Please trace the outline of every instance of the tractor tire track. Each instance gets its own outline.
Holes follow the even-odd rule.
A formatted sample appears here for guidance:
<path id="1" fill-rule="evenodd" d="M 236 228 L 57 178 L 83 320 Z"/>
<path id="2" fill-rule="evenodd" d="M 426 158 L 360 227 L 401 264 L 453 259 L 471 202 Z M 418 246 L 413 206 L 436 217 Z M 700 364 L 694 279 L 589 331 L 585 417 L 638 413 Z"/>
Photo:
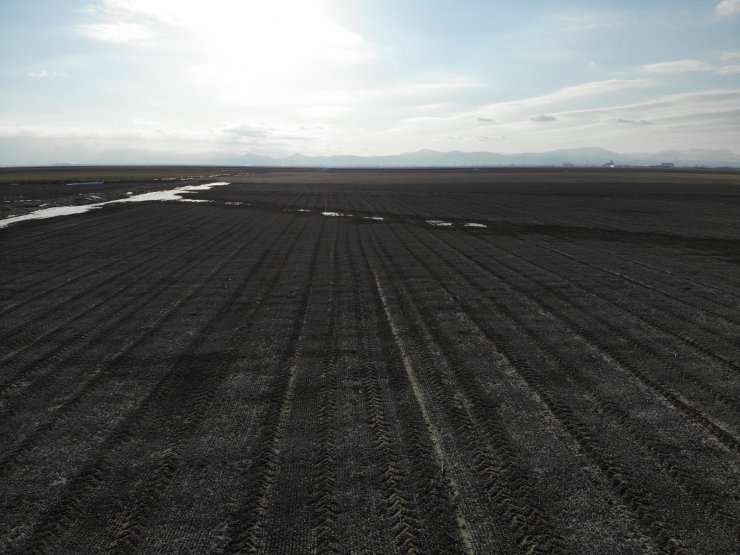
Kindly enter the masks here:
<path id="1" fill-rule="evenodd" d="M 425 493 L 417 500 L 420 514 L 425 516 L 424 523 L 419 523 L 423 536 L 427 541 L 421 545 L 422 553 L 474 553 L 475 551 L 466 520 L 456 502 L 460 495 L 458 486 L 445 469 L 450 467 L 439 433 L 432 420 L 420 385 L 415 376 L 415 372 L 406 355 L 390 308 L 386 301 L 382 283 L 368 256 L 364 246 L 360 241 L 354 250 L 363 256 L 370 283 L 361 291 L 372 291 L 377 313 L 376 322 L 386 322 L 380 325 L 384 345 L 393 345 L 395 352 L 386 355 L 389 361 L 391 382 L 389 386 L 391 391 L 411 391 L 419 415 L 411 413 L 410 404 L 399 404 L 399 416 L 402 422 L 409 422 L 410 428 L 417 429 L 421 424 L 426 428 L 427 440 L 419 433 L 404 434 L 403 443 L 410 445 L 410 461 L 413 465 L 419 486 L 418 491 Z M 378 371 L 371 366 L 365 368 L 366 387 L 372 407 L 371 424 L 377 435 L 376 444 L 381 443 L 380 439 L 386 434 L 380 433 L 387 427 L 383 421 L 378 384 L 372 379 Z M 370 353 L 369 334 L 362 333 L 362 360 L 371 360 Z M 396 545 L 402 552 L 410 552 L 407 538 L 396 536 Z M 362 315 L 363 328 L 367 330 L 367 318 L 360 306 L 367 306 L 359 302 L 356 306 Z M 389 506 L 395 511 L 398 505 L 393 492 L 388 496 Z M 352 261 L 353 272 L 358 280 L 357 262 Z M 394 530 L 404 528 L 396 524 Z M 360 289 L 356 289 L 359 300 Z M 405 374 L 406 384 L 402 378 Z M 403 410 L 404 405 L 410 408 Z M 434 528 L 428 528 L 430 523 Z"/>
<path id="2" fill-rule="evenodd" d="M 47 399 L 44 404 L 50 406 L 46 410 L 46 418 L 36 424 L 36 428 L 30 431 L 18 446 L 8 450 L 0 459 L 0 477 L 6 472 L 5 465 L 10 461 L 15 461 L 28 455 L 60 417 L 76 407 L 86 394 L 114 369 L 128 363 L 131 351 L 146 341 L 147 337 L 158 331 L 184 304 L 197 295 L 203 287 L 243 250 L 244 245 L 233 250 L 219 265 L 213 267 L 204 280 L 192 287 L 160 313 L 150 326 L 138 331 L 115 353 L 107 356 L 90 371 L 86 372 L 85 379 L 58 403 L 53 405 Z M 22 399 L 23 403 L 16 411 L 28 410 L 30 402 L 39 402 L 35 393 L 33 397 Z M 13 414 L 13 406 L 5 412 L 5 419 L 9 422 Z"/>
<path id="3" fill-rule="evenodd" d="M 489 509 L 497 515 L 499 522 L 508 524 L 508 537 L 504 536 L 499 541 L 505 542 L 501 548 L 507 551 L 524 551 L 534 553 L 554 553 L 563 552 L 563 542 L 545 516 L 537 507 L 535 494 L 529 485 L 532 481 L 515 461 L 515 454 L 508 431 L 501 426 L 493 409 L 487 399 L 482 395 L 475 379 L 456 356 L 454 350 L 431 322 L 431 311 L 423 304 L 413 301 L 410 293 L 405 292 L 399 277 L 391 278 L 400 294 L 400 309 L 419 345 L 432 341 L 439 345 L 441 356 L 448 358 L 450 367 L 454 368 L 456 384 L 471 403 L 467 406 L 455 403 L 456 396 L 449 383 L 436 376 L 430 355 L 422 355 L 425 376 L 431 376 L 430 381 L 437 390 L 436 398 L 459 434 L 488 495 Z M 382 245 L 377 243 L 378 259 L 395 265 L 391 269 L 393 277 L 403 275 L 395 260 Z M 426 333 L 420 328 L 412 314 L 414 305 L 419 311 Z"/>
<path id="4" fill-rule="evenodd" d="M 567 429 L 581 445 L 587 454 L 591 455 L 610 479 L 616 467 L 620 476 L 620 486 L 615 490 L 623 497 L 626 491 L 631 491 L 624 506 L 632 508 L 666 551 L 670 551 L 679 547 L 676 538 L 670 537 L 666 531 L 668 524 L 665 518 L 658 516 L 654 509 L 649 508 L 652 503 L 644 499 L 644 494 L 627 483 L 623 477 L 630 475 L 625 467 L 600 447 L 596 438 L 579 420 L 571 421 L 577 415 L 571 408 L 554 398 L 548 382 L 535 374 L 530 364 L 513 350 L 508 352 L 501 342 L 503 338 L 493 343 L 510 358 L 522 365 L 520 372 L 524 377 L 538 388 L 545 387 L 537 392 L 555 408 L 554 414 L 565 423 Z M 519 322 L 525 334 L 545 352 L 550 360 L 557 361 L 558 367 L 564 370 L 568 365 L 560 359 L 560 355 L 535 335 L 524 322 Z M 516 315 L 503 305 L 497 305 L 495 309 L 517 321 Z M 476 321 L 488 336 L 495 337 L 490 325 L 487 330 L 479 316 Z M 469 304 L 465 310 L 470 315 L 475 314 L 476 308 Z M 516 289 L 512 282 L 508 282 L 511 288 Z M 449 268 L 454 269 L 453 265 L 447 262 Z M 471 282 L 471 287 L 480 287 Z M 485 294 L 485 289 L 480 289 L 481 293 Z"/>
<path id="5" fill-rule="evenodd" d="M 227 367 L 225 359 L 232 354 L 233 348 L 216 355 L 216 360 L 208 360 L 209 354 L 199 354 L 219 329 L 230 330 L 226 337 L 233 338 L 239 331 L 240 315 L 231 308 L 251 283 L 251 278 L 263 265 L 270 253 L 267 248 L 239 284 L 220 305 L 196 339 L 180 357 L 177 363 L 156 383 L 148 396 L 142 400 L 108 436 L 92 461 L 65 488 L 58 502 L 45 513 L 36 527 L 26 549 L 30 551 L 46 550 L 51 546 L 59 546 L 69 522 L 80 519 L 84 515 L 88 499 L 113 478 L 115 469 L 114 463 L 119 452 L 125 449 L 135 438 L 137 429 L 157 427 L 156 416 L 173 409 L 188 410 L 193 416 L 185 416 L 180 423 L 183 429 L 192 430 L 202 416 L 214 391 Z M 173 465 L 178 453 L 185 445 L 179 444 L 164 450 L 146 482 L 150 490 L 157 490 L 161 480 L 171 478 Z M 257 296 L 255 310 L 261 306 L 277 282 L 282 268 L 300 234 L 296 234 L 279 265 Z M 135 547 L 135 535 L 127 534 L 125 529 L 118 532 L 122 546 L 128 545 L 127 549 Z M 192 379 L 204 363 L 215 369 L 208 379 Z M 137 530 L 134 518 L 130 529 Z M 146 516 L 140 507 L 134 511 Z"/>
<path id="6" fill-rule="evenodd" d="M 306 316 L 314 291 L 313 277 L 319 252 L 325 230 L 325 222 L 322 222 L 320 234 L 316 240 L 307 275 L 299 303 L 300 315 L 295 320 L 290 332 L 289 341 L 279 361 L 278 368 L 282 370 L 273 380 L 270 391 L 264 395 L 268 403 L 263 416 L 264 425 L 255 443 L 253 459 L 241 481 L 243 485 L 237 509 L 227 517 L 223 550 L 227 553 L 260 552 L 264 538 L 265 521 L 272 497 L 276 468 L 287 420 L 290 416 L 291 407 L 295 393 L 293 389 L 298 350 L 306 332 L 305 328 Z"/>
<path id="7" fill-rule="evenodd" d="M 181 254 L 177 253 L 151 268 L 145 266 L 161 257 L 158 252 L 133 265 L 129 265 L 120 271 L 53 306 L 45 308 L 41 321 L 37 318 L 30 318 L 23 324 L 15 326 L 0 339 L 6 346 L 1 348 L 6 353 L 0 361 L 6 368 L 11 365 L 16 357 L 40 344 L 48 343 L 77 320 L 83 317 L 108 303 L 129 288 L 137 277 L 129 278 L 126 277 L 143 268 L 147 270 L 140 275 L 144 275 L 154 273 L 168 264 L 174 259 L 186 256 L 191 253 L 198 253 L 199 244 Z M 39 335 L 39 329 L 46 320 L 59 321 L 64 308 L 71 304 L 78 306 L 86 295 L 93 298 L 92 304 L 73 313 L 67 318 L 62 320 L 52 328 Z M 124 278 L 128 278 L 123 285 L 104 297 L 97 293 L 97 288 L 109 286 Z M 151 250 L 171 241 L 192 232 L 189 228 L 152 245 Z M 12 342 L 19 346 L 14 350 L 10 351 Z M 232 228 L 239 224 L 233 223 Z M 34 328 L 33 335 L 30 328 Z M 58 359 L 58 354 L 53 356 Z"/>
<path id="8" fill-rule="evenodd" d="M 188 252 L 194 252 L 196 256 L 191 259 L 178 256 L 172 259 L 184 258 L 181 265 L 175 266 L 162 275 L 152 284 L 148 285 L 149 289 L 145 294 L 138 295 L 137 301 L 120 306 L 113 314 L 103 314 L 93 320 L 87 329 L 82 330 L 39 359 L 32 361 L 18 369 L 13 376 L 0 387 L 0 403 L 4 404 L 10 395 L 16 395 L 33 385 L 36 390 L 40 379 L 48 381 L 55 377 L 50 373 L 66 362 L 77 360 L 82 352 L 91 350 L 94 346 L 105 341 L 110 331 L 118 328 L 122 323 L 127 321 L 143 307 L 160 298 L 163 292 L 174 288 L 172 281 L 175 276 L 181 279 L 187 275 L 186 269 L 202 261 L 197 257 L 198 248 L 211 244 L 217 244 L 221 239 L 221 234 L 208 239 Z M 228 228 L 223 234 L 229 233 L 233 228 Z"/>
<path id="9" fill-rule="evenodd" d="M 569 279 L 561 273 L 554 270 L 542 259 L 536 266 L 531 260 L 525 259 L 499 244 L 493 245 L 487 241 L 488 246 L 504 251 L 513 260 L 520 259 L 531 265 L 546 271 L 561 280 L 581 290 L 600 302 L 609 304 L 626 313 L 635 321 L 643 323 L 690 346 L 708 361 L 718 363 L 727 368 L 735 370 L 737 366 L 726 359 L 715 354 L 710 350 L 662 325 L 646 318 L 633 310 L 624 306 L 624 302 L 620 302 L 596 293 L 593 289 Z M 605 326 L 611 336 L 622 337 L 639 346 L 645 356 L 658 361 L 665 368 L 675 368 L 677 375 L 699 387 L 699 391 L 704 390 L 720 404 L 732 410 L 737 414 L 740 405 L 735 398 L 726 396 L 700 378 L 678 366 L 675 359 L 662 351 L 662 345 L 654 342 L 646 343 L 642 336 L 633 334 L 629 328 L 620 329 L 605 318 L 592 316 L 601 324 Z M 580 307 L 578 298 L 572 299 L 530 275 L 530 279 L 556 297 L 561 302 L 581 312 L 584 318 L 588 316 L 587 307 Z M 577 325 L 582 332 L 595 340 L 593 333 L 589 332 L 587 327 L 571 320 L 571 325 Z M 723 431 L 718 431 L 725 439 L 730 440 L 723 426 L 718 426 Z M 668 387 L 669 394 L 678 399 L 678 394 Z M 517 272 L 511 265 L 502 264 L 503 266 Z M 607 351 L 611 357 L 615 357 L 612 352 Z M 711 420 L 711 418 L 704 416 L 703 420 Z M 629 364 L 617 359 L 628 366 Z"/>

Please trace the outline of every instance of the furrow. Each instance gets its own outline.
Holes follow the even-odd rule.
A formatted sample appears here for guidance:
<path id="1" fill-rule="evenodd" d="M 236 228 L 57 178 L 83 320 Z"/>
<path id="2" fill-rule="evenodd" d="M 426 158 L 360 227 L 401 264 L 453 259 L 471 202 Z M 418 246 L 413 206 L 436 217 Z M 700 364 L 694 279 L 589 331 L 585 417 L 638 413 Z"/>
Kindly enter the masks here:
<path id="1" fill-rule="evenodd" d="M 266 395 L 268 403 L 263 418 L 264 426 L 254 448 L 255 455 L 242 481 L 244 488 L 241 494 L 237 510 L 230 514 L 225 525 L 226 541 L 223 550 L 228 553 L 257 552 L 261 550 L 264 537 L 265 518 L 268 512 L 273 491 L 276 467 L 287 419 L 289 418 L 294 394 L 295 367 L 299 345 L 306 332 L 305 327 L 306 316 L 313 294 L 313 276 L 316 269 L 316 263 L 326 224 L 323 221 L 321 231 L 316 241 L 300 301 L 301 313 L 295 320 L 291 332 L 288 345 L 279 362 L 280 373 L 274 379 L 271 389 Z"/>
<path id="2" fill-rule="evenodd" d="M 55 279 L 66 278 L 61 285 L 49 289 L 30 299 L 24 299 L 25 303 L 37 299 L 41 294 L 53 292 L 68 284 L 77 282 L 82 278 L 108 265 L 104 262 L 98 269 L 90 270 L 89 257 L 97 252 L 106 252 L 123 237 L 127 244 L 132 244 L 140 237 L 150 236 L 151 232 L 166 226 L 171 226 L 174 222 L 170 221 L 157 224 L 152 228 L 145 226 L 139 221 L 135 223 L 130 222 L 130 215 L 122 216 L 126 223 L 124 229 L 121 233 L 107 240 L 108 244 L 96 246 L 96 250 L 92 252 L 88 249 L 82 248 L 79 241 L 75 241 L 73 237 L 65 238 L 72 246 L 72 252 L 80 253 L 74 256 L 66 256 L 66 251 L 53 252 L 54 260 L 63 260 L 65 265 L 78 258 L 85 258 L 86 262 L 69 270 L 60 272 L 54 268 L 54 264 L 47 264 L 43 269 L 27 274 L 22 275 L 17 279 L 27 279 L 37 273 L 53 271 Z M 43 279 L 18 289 L 13 289 L 12 293 L 14 297 L 35 288 L 43 281 Z M 1 314 L 10 313 L 18 308 L 19 302 L 3 308 Z M 104 233 L 110 233 L 108 222 L 104 221 L 96 224 L 92 229 L 100 229 L 102 222 L 104 229 Z M 142 230 L 142 226 L 145 229 L 132 237 L 128 231 L 130 229 Z M 39 245 L 35 245 L 27 250 L 32 253 L 39 250 Z M 66 277 L 80 270 L 84 270 L 82 274 Z M 18 245 L 14 244 L 15 251 L 21 250 Z M 101 237 L 95 236 L 97 242 Z M 200 218 L 205 222 L 207 218 Z"/>
<path id="3" fill-rule="evenodd" d="M 96 244 L 90 248 L 80 248 L 81 241 L 69 236 L 65 245 L 70 247 L 53 251 L 54 260 L 63 260 L 65 265 L 79 259 L 85 259 L 84 263 L 64 271 L 48 262 L 41 268 L 28 273 L 24 273 L 0 284 L 0 288 L 18 280 L 27 279 L 40 273 L 49 271 L 53 269 L 56 277 L 61 278 L 85 268 L 89 268 L 89 257 L 98 253 L 105 253 L 124 242 L 128 244 L 140 244 L 135 242 L 149 236 L 150 231 L 170 227 L 179 228 L 180 224 L 192 219 L 192 214 L 185 212 L 180 217 L 163 221 L 152 228 L 148 226 L 142 226 L 141 220 L 131 223 L 131 211 L 134 207 L 128 207 L 128 211 L 124 210 L 118 211 L 118 219 L 125 223 L 117 232 L 110 237 L 106 236 L 104 245 Z M 49 252 L 43 246 L 33 242 L 26 248 L 13 241 L 13 246 L 16 251 L 31 253 L 39 252 L 44 253 Z M 89 228 L 100 230 L 101 224 L 105 227 L 105 232 L 110 232 L 110 218 L 113 214 L 108 214 L 104 221 L 98 221 Z M 43 278 L 30 284 L 19 290 L 13 290 L 14 294 L 26 291 L 35 287 L 43 281 Z M 199 218 L 204 222 L 208 221 L 208 217 Z M 57 237 L 52 234 L 53 241 L 58 241 Z M 90 239 L 87 233 L 83 240 Z M 147 248 L 145 243 L 141 248 Z M 117 229 L 114 224 L 113 231 Z M 96 242 L 99 237 L 95 236 Z"/>
<path id="4" fill-rule="evenodd" d="M 519 372 L 538 392 L 564 426 L 579 443 L 584 450 L 609 478 L 617 493 L 623 498 L 626 507 L 630 507 L 651 532 L 656 540 L 665 550 L 670 551 L 678 548 L 680 542 L 668 534 L 669 522 L 650 507 L 652 503 L 643 491 L 635 488 L 626 477 L 630 475 L 626 467 L 610 455 L 573 409 L 556 398 L 556 390 L 549 384 L 553 377 L 538 374 L 530 363 L 507 344 L 506 338 L 486 323 L 485 317 L 475 315 L 483 309 L 463 302 L 464 309 L 499 349 L 516 364 Z M 507 307 L 491 300 L 496 311 L 505 315 L 518 325 L 527 338 L 547 355 L 548 359 L 554 361 L 559 372 L 568 372 L 568 366 L 554 348 L 538 337 L 525 321 L 521 319 Z M 618 485 L 611 476 L 616 472 L 620 480 Z M 513 282 L 508 282 L 509 287 L 515 289 Z M 454 269 L 452 264 L 446 263 L 450 269 Z M 481 293 L 485 293 L 485 289 L 480 289 Z M 474 287 L 478 286 L 471 282 Z"/>
<path id="5" fill-rule="evenodd" d="M 218 233 L 215 237 L 211 236 L 196 247 L 187 251 L 194 254 L 189 258 L 183 254 L 179 254 L 159 267 L 168 267 L 167 262 L 177 261 L 178 265 L 159 275 L 155 282 L 151 284 L 144 282 L 133 284 L 137 289 L 142 286 L 148 288 L 138 294 L 133 302 L 122 303 L 114 309 L 114 313 L 104 313 L 95 317 L 76 333 L 38 359 L 30 361 L 25 365 L 20 367 L 0 388 L 0 405 L 5 404 L 10 396 L 16 395 L 34 385 L 34 395 L 39 387 L 39 380 L 52 380 L 56 377 L 54 371 L 69 362 L 76 362 L 83 353 L 92 351 L 97 345 L 101 345 L 106 341 L 111 330 L 118 329 L 122 323 L 127 321 L 144 307 L 150 307 L 155 301 L 163 299 L 163 293 L 177 289 L 173 285 L 173 278 L 180 280 L 186 279 L 188 269 L 201 262 L 200 250 L 210 245 L 217 245 L 238 223 L 236 225 Z"/>
<path id="6" fill-rule="evenodd" d="M 176 259 L 185 257 L 192 253 L 199 254 L 200 243 L 182 253 L 176 253 L 151 267 L 146 266 L 162 256 L 158 252 L 133 265 L 127 265 L 124 269 L 93 285 L 89 285 L 73 296 L 51 307 L 45 307 L 42 317 L 29 318 L 25 324 L 15 326 L 1 338 L 9 351 L 11 343 L 22 345 L 7 353 L 0 362 L 6 369 L 12 366 L 17 356 L 41 344 L 48 344 L 69 328 L 79 319 L 115 300 L 126 290 L 137 285 L 137 279 L 127 277 L 142 268 L 146 268 L 146 274 L 154 274 Z M 60 319 L 60 315 L 68 305 L 80 306 L 86 296 L 92 297 L 93 303 L 73 313 L 67 319 Z M 168 242 L 192 233 L 193 229 L 185 229 L 152 245 L 143 252 L 153 250 Z M 124 284 L 106 296 L 102 296 L 96 291 L 102 287 L 108 287 L 125 278 Z M 49 330 L 39 334 L 43 321 L 52 320 L 60 322 Z M 45 356 L 58 360 L 60 354 L 53 352 Z M 102 315 L 98 320 L 108 319 L 109 315 Z M 232 225 L 230 229 L 235 228 L 238 222 Z"/>
<path id="7" fill-rule="evenodd" d="M 705 345 L 683 333 L 676 332 L 673 328 L 685 327 L 686 317 L 674 314 L 665 309 L 650 304 L 649 310 L 663 313 L 674 326 L 670 327 L 655 320 L 655 317 L 647 319 L 644 310 L 638 313 L 633 309 L 628 307 L 629 300 L 622 297 L 620 301 L 609 298 L 603 298 L 608 302 L 627 312 L 635 318 L 671 336 L 688 345 L 701 354 L 735 371 L 740 371 L 740 364 L 724 355 L 718 353 Z M 703 341 L 710 339 L 715 340 L 719 346 L 723 343 L 718 336 L 717 329 L 712 329 L 692 321 L 692 326 L 694 333 L 700 328 L 704 333 Z M 578 261 L 579 259 L 565 255 L 562 251 L 544 246 L 545 249 Z"/>
<path id="8" fill-rule="evenodd" d="M 161 451 L 159 459 L 145 479 L 141 499 L 148 501 L 143 505 L 135 505 L 123 521 L 128 525 L 118 529 L 109 548 L 113 550 L 130 551 L 136 547 L 136 534 L 126 533 L 131 526 L 135 531 L 139 523 L 145 519 L 152 501 L 156 499 L 167 481 L 174 475 L 173 465 L 187 441 L 179 435 L 184 432 L 186 438 L 201 419 L 216 388 L 229 368 L 228 359 L 233 353 L 233 343 L 218 351 L 203 351 L 208 342 L 241 338 L 243 331 L 241 327 L 242 315 L 232 307 L 241 305 L 240 298 L 246 293 L 253 292 L 252 277 L 268 258 L 270 248 L 266 249 L 237 286 L 221 303 L 218 309 L 185 352 L 172 367 L 155 385 L 151 392 L 107 437 L 97 455 L 67 486 L 56 504 L 44 514 L 30 539 L 28 547 L 29 551 L 46 550 L 52 545 L 61 546 L 70 522 L 94 516 L 86 514 L 90 508 L 89 499 L 116 477 L 116 466 L 121 452 L 125 452 L 142 430 L 157 430 L 162 422 L 160 415 L 173 411 L 185 411 L 178 419 L 168 415 L 170 425 L 175 427 L 171 436 L 175 442 Z M 261 307 L 277 283 L 282 267 L 301 233 L 297 233 L 279 265 L 254 299 L 250 314 Z M 200 373 L 204 366 L 210 371 L 205 376 Z M 78 524 L 77 531 L 82 533 Z"/>
<path id="9" fill-rule="evenodd" d="M 341 279 L 338 243 L 340 234 L 337 233 L 331 256 L 328 262 L 331 279 L 329 290 L 328 312 L 325 333 L 328 340 L 323 346 L 321 361 L 321 374 L 318 420 L 318 443 L 315 448 L 314 460 L 319 460 L 314 469 L 312 495 L 311 501 L 314 507 L 311 516 L 311 528 L 316 537 L 315 554 L 329 554 L 338 552 L 336 481 L 335 439 L 337 431 L 337 404 L 336 400 L 338 384 L 337 368 L 338 354 L 337 330 L 340 306 L 338 298 L 342 283 Z"/>
<path id="10" fill-rule="evenodd" d="M 88 392 L 108 376 L 113 369 L 129 362 L 130 353 L 136 348 L 146 342 L 147 338 L 158 332 L 166 322 L 201 291 L 222 269 L 242 252 L 246 246 L 242 245 L 232 250 L 218 265 L 212 267 L 202 281 L 190 287 L 164 310 L 160 312 L 151 324 L 136 331 L 116 353 L 107 355 L 90 370 L 85 373 L 84 379 L 57 403 L 46 402 L 46 419 L 36 424 L 36 428 L 26 435 L 20 444 L 7 451 L 0 460 L 0 477 L 8 472 L 14 463 L 29 455 L 38 443 L 63 415 L 76 408 Z M 37 402 L 36 395 L 28 399 L 20 399 L 24 402 L 18 410 L 28 410 L 30 402 Z M 12 406 L 4 413 L 7 421 L 12 414 Z M 128 316 L 136 313 L 137 305 L 129 311 Z M 264 250 L 263 257 L 268 252 Z"/>
<path id="11" fill-rule="evenodd" d="M 474 376 L 462 359 L 458 358 L 452 345 L 432 322 L 432 310 L 423 303 L 413 301 L 409 293 L 402 294 L 405 289 L 397 277 L 395 286 L 401 294 L 401 310 L 420 346 L 432 340 L 448 360 L 450 367 L 454 369 L 457 386 L 471 402 L 468 406 L 453 403 L 456 396 L 440 379 L 431 381 L 440 390 L 436 398 L 442 401 L 446 413 L 455 423 L 478 474 L 486 489 L 491 507 L 496 513 L 501 524 L 507 525 L 511 537 L 508 549 L 516 549 L 532 553 L 553 553 L 564 552 L 563 542 L 545 515 L 537 507 L 536 495 L 529 484 L 534 482 L 516 462 L 515 453 L 509 431 L 502 426 L 493 407 L 481 392 Z M 392 275 L 400 277 L 404 273 L 393 263 L 395 259 L 382 244 L 376 243 L 380 259 L 393 265 Z M 411 315 L 412 307 L 419 311 L 425 324 L 426 334 Z M 427 358 L 423 374 L 430 375 L 435 373 L 431 360 Z"/>
<path id="12" fill-rule="evenodd" d="M 683 379 L 699 385 L 721 404 L 737 412 L 738 401 L 708 387 L 704 381 L 681 369 L 677 364 L 676 357 L 670 357 L 660 351 L 658 346 L 639 337 L 632 336 L 629 328 L 621 329 L 586 306 L 581 307 L 578 300 L 567 297 L 555 289 L 530 276 L 525 276 L 503 261 L 500 267 L 507 268 L 516 273 L 517 279 L 531 280 L 545 289 L 550 296 L 581 314 L 581 319 L 566 318 L 567 312 L 545 307 L 544 308 L 564 320 L 592 343 L 646 384 L 675 405 L 688 416 L 695 419 L 729 448 L 738 451 L 740 442 L 734 435 L 677 392 L 674 388 L 667 386 L 633 364 L 614 347 L 600 341 L 584 322 L 590 319 L 596 321 L 608 331 L 606 336 L 629 339 L 629 345 L 637 345 L 644 356 L 658 364 L 658 368 L 674 368 L 676 373 Z M 647 324 L 672 336 L 676 335 L 670 330 L 646 320 L 637 313 L 580 285 L 576 285 L 595 297 L 600 301 L 608 303 L 629 314 L 633 319 Z M 539 266 L 569 283 L 574 283 L 540 264 Z M 511 251 L 495 245 L 515 259 L 520 258 Z M 506 281 L 512 288 L 523 291 L 513 280 Z M 688 341 L 692 345 L 706 355 L 706 350 Z M 539 299 L 548 297 L 540 295 Z"/>
<path id="13" fill-rule="evenodd" d="M 381 314 L 376 315 L 376 321 L 386 323 L 380 327 L 386 339 L 385 344 L 395 343 L 396 355 L 388 358 L 403 360 L 404 372 L 427 433 L 434 455 L 434 461 L 431 457 L 414 456 L 414 462 L 429 461 L 418 469 L 420 491 L 425 493 L 419 503 L 425 524 L 435 526 L 428 545 L 422 546 L 424 552 L 450 553 L 454 552 L 475 553 L 468 525 L 456 501 L 460 495 L 460 488 L 446 469 L 451 467 L 438 432 L 433 422 L 413 368 L 404 352 L 402 343 L 378 275 L 373 268 L 361 243 L 356 243 L 355 252 L 359 250 L 372 277 L 373 288 L 365 287 L 361 291 L 372 290 L 375 294 L 372 303 Z M 377 385 L 372 378 L 377 374 L 370 362 L 369 333 L 363 333 L 361 347 L 362 360 L 366 361 L 364 371 L 366 377 L 365 386 L 372 406 L 371 427 L 378 430 L 384 427 Z M 356 281 L 356 305 L 362 316 L 363 329 L 370 330 L 366 312 L 358 307 L 367 306 L 360 300 L 359 275 L 356 262 L 353 258 L 351 267 Z M 421 453 L 431 451 L 423 440 L 421 434 L 413 433 L 410 439 L 412 453 Z M 399 376 L 401 372 L 394 372 L 394 376 Z"/>
<path id="14" fill-rule="evenodd" d="M 550 250 L 579 263 L 599 271 L 619 278 L 627 282 L 649 291 L 655 293 L 672 301 L 689 307 L 694 311 L 701 311 L 711 315 L 716 319 L 722 322 L 726 325 L 736 326 L 740 325 L 740 321 L 718 313 L 706 307 L 698 306 L 682 298 L 656 287 L 636 278 L 609 269 L 558 249 L 550 248 Z M 694 321 L 693 324 L 704 329 L 704 325 L 700 322 Z M 664 304 L 664 311 L 673 314 L 667 307 L 670 305 Z M 713 333 L 714 329 L 707 329 L 708 333 Z"/>

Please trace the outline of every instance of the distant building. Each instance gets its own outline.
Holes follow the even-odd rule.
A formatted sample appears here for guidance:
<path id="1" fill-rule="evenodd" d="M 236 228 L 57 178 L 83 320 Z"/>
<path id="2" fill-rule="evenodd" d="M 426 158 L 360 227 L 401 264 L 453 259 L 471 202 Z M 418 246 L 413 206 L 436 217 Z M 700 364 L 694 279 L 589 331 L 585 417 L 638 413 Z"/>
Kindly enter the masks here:
<path id="1" fill-rule="evenodd" d="M 603 163 L 603 167 L 614 168 L 615 166 L 615 164 L 613 160 L 610 160 L 610 161 L 604 164 Z"/>
<path id="2" fill-rule="evenodd" d="M 664 168 L 674 168 L 675 166 L 675 164 L 670 162 L 662 162 L 664 163 L 660 163 L 659 167 Z"/>

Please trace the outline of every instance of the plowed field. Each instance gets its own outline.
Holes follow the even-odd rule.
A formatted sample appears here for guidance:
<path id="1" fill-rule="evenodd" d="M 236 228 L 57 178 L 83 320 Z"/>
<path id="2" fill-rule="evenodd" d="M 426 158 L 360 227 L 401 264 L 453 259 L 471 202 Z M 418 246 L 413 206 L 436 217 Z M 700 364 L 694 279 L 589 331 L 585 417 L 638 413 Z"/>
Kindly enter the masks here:
<path id="1" fill-rule="evenodd" d="M 188 195 L 209 203 L 151 202 L 110 205 L 86 213 L 14 224 L 0 231 L 0 551 L 15 553 L 442 553 L 737 553 L 740 549 L 740 174 L 648 171 L 324 171 L 255 170 L 243 175 L 218 177 L 233 184 Z"/>

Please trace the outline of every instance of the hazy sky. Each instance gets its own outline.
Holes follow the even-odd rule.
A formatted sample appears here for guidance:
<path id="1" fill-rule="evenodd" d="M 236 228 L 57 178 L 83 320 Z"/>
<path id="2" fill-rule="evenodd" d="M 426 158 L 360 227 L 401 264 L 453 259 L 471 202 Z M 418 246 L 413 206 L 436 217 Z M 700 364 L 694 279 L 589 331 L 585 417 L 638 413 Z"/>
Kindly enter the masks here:
<path id="1" fill-rule="evenodd" d="M 431 0 L 0 0 L 0 165 L 63 162 L 151 162 L 175 160 L 169 153 L 350 154 L 387 154 L 421 149 L 514 152 L 597 146 L 623 152 L 700 148 L 740 150 L 740 0 L 547 1 Z"/>

